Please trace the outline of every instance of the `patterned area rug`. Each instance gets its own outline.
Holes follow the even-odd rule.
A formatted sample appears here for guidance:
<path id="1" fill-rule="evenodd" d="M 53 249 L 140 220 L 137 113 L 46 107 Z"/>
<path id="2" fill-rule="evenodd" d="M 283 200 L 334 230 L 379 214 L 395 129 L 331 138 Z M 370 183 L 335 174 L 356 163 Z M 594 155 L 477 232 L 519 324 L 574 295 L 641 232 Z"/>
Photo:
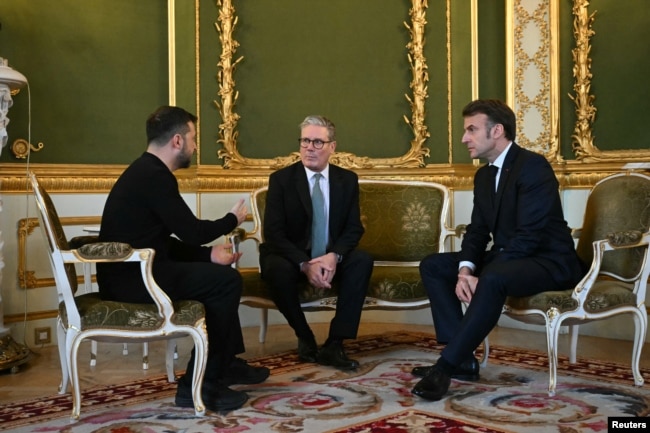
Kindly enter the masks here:
<path id="1" fill-rule="evenodd" d="M 164 376 L 84 391 L 81 420 L 72 423 L 69 418 L 71 407 L 69 396 L 55 396 L 0 406 L 0 430 L 8 432 L 110 433 L 180 433 L 209 432 L 240 433 L 277 432 L 281 433 L 460 432 L 606 432 L 608 416 L 650 416 L 650 386 L 634 387 L 629 366 L 582 359 L 571 365 L 566 358 L 560 358 L 557 394 L 551 398 L 546 392 L 548 376 L 546 353 L 497 346 L 491 349 L 489 363 L 478 382 L 453 381 L 449 395 L 439 402 L 428 402 L 411 395 L 410 390 L 418 379 L 409 373 L 414 366 L 427 365 L 436 359 L 441 349 L 431 334 L 400 332 L 362 338 L 347 345 L 348 353 L 361 361 L 362 365 L 358 372 L 346 373 L 312 364 L 299 363 L 295 351 L 255 359 L 250 362 L 271 367 L 272 375 L 265 384 L 238 387 L 249 392 L 250 399 L 243 408 L 229 413 L 209 413 L 204 417 L 196 417 L 192 409 L 176 408 L 173 403 L 175 385 L 167 382 Z"/>

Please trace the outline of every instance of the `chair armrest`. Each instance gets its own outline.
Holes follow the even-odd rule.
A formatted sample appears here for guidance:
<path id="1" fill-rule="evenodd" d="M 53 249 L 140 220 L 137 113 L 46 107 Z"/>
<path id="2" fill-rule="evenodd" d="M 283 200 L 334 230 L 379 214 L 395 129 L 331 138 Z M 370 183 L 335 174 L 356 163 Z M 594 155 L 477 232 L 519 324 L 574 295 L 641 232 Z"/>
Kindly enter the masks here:
<path id="1" fill-rule="evenodd" d="M 457 225 L 454 230 L 455 232 L 455 236 L 458 238 L 462 238 L 466 232 L 467 228 L 467 224 L 459 224 L 461 225 Z"/>
<path id="2" fill-rule="evenodd" d="M 615 248 L 619 248 L 636 245 L 639 243 L 643 236 L 642 232 L 634 230 L 629 231 L 624 231 L 608 233 L 607 236 L 607 240 L 611 246 Z"/>
<path id="3" fill-rule="evenodd" d="M 84 245 L 75 250 L 61 251 L 65 263 L 132 262 L 137 263 L 139 262 L 141 274 L 144 284 L 149 294 L 158 308 L 161 318 L 169 325 L 174 314 L 174 307 L 169 297 L 158 285 L 155 281 L 152 274 L 152 267 L 155 250 L 150 248 L 133 248 L 130 244 L 118 242 L 98 242 Z"/>
<path id="4" fill-rule="evenodd" d="M 76 250 L 77 255 L 82 259 L 94 261 L 118 261 L 123 260 L 129 256 L 134 249 L 129 244 L 117 242 L 99 242 L 97 243 L 92 243 L 83 245 Z"/>
<path id="5" fill-rule="evenodd" d="M 578 228 L 575 228 L 571 229 L 571 235 L 573 239 L 579 239 L 582 234 L 582 227 Z"/>
<path id="6" fill-rule="evenodd" d="M 232 244 L 233 253 L 239 252 L 239 247 L 240 243 L 246 240 L 246 230 L 240 227 L 237 227 L 231 232 L 227 236 L 228 241 Z"/>
<path id="7" fill-rule="evenodd" d="M 231 232 L 227 235 L 228 240 L 233 246 L 233 252 L 239 252 L 239 247 L 242 242 L 249 240 L 254 240 L 258 247 L 261 241 L 260 235 L 257 231 L 247 232 L 244 228 L 238 227 Z"/>
<path id="8" fill-rule="evenodd" d="M 99 236 L 95 235 L 86 235 L 82 236 L 78 236 L 73 238 L 68 242 L 70 249 L 77 249 L 84 245 L 92 243 L 97 243 L 99 240 Z"/>

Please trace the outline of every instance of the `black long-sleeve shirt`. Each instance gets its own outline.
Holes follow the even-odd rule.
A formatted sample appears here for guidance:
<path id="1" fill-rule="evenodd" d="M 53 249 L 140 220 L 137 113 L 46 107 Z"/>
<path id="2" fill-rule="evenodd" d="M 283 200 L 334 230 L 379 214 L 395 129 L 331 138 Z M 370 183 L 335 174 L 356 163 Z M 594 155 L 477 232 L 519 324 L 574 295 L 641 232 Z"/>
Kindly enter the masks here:
<path id="1" fill-rule="evenodd" d="M 210 248 L 204 245 L 229 232 L 237 226 L 237 217 L 230 212 L 221 219 L 213 220 L 198 219 L 181 196 L 175 176 L 161 160 L 153 154 L 146 152 L 126 169 L 114 185 L 107 199 L 104 209 L 99 237 L 101 241 L 115 241 L 128 243 L 135 248 L 153 248 L 156 252 L 154 260 L 154 278 L 163 289 L 165 284 L 156 277 L 156 269 L 168 261 L 210 261 Z M 132 297 L 124 290 L 137 290 L 146 291 L 138 267 L 131 264 L 111 264 L 97 265 L 97 275 L 100 292 L 105 299 L 126 300 Z"/>

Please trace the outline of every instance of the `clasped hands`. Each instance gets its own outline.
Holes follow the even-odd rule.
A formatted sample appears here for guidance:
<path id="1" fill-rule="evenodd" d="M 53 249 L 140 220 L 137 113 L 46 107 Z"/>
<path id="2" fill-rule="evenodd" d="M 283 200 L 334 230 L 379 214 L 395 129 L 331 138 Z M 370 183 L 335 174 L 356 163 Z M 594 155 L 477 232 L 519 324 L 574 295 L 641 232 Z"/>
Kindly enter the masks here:
<path id="1" fill-rule="evenodd" d="M 337 258 L 336 253 L 328 253 L 322 256 L 314 258 L 307 262 L 302 262 L 301 271 L 306 275 L 308 280 L 311 285 L 317 288 L 323 288 L 330 289 L 332 281 L 336 272 Z"/>

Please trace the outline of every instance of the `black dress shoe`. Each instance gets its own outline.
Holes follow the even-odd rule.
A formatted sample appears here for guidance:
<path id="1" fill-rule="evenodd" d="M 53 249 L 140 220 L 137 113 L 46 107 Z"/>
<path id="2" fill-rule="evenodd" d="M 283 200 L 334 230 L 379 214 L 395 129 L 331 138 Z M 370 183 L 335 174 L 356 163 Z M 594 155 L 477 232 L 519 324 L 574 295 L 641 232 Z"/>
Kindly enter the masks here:
<path id="1" fill-rule="evenodd" d="M 358 361 L 348 358 L 344 350 L 342 343 L 338 342 L 333 342 L 321 348 L 317 356 L 317 362 L 322 365 L 331 366 L 341 370 L 353 370 L 359 367 Z"/>
<path id="2" fill-rule="evenodd" d="M 231 363 L 227 371 L 221 381 L 226 386 L 234 384 L 256 384 L 264 382 L 270 376 L 270 370 L 265 367 L 255 367 L 250 365 L 244 360 L 240 358 L 235 358 Z"/>
<path id="3" fill-rule="evenodd" d="M 478 360 L 473 357 L 457 366 L 450 378 L 467 381 L 477 381 L 480 377 L 479 373 L 480 367 Z M 425 377 L 434 366 L 421 366 L 419 367 L 414 367 L 411 372 L 414 376 L 421 377 Z"/>
<path id="4" fill-rule="evenodd" d="M 317 359 L 318 349 L 315 340 L 311 340 L 299 338 L 298 341 L 298 356 L 300 361 L 310 363 L 315 363 Z"/>
<path id="5" fill-rule="evenodd" d="M 211 382 L 203 382 L 201 395 L 206 409 L 216 412 L 220 412 L 234 410 L 243 406 L 248 399 L 248 395 L 244 392 L 231 389 L 221 383 Z M 176 406 L 181 407 L 189 407 L 194 408 L 191 385 L 181 379 L 178 383 L 175 399 Z"/>
<path id="6" fill-rule="evenodd" d="M 443 372 L 439 367 L 433 366 L 429 372 L 430 373 L 419 381 L 412 390 L 411 393 L 427 400 L 436 401 L 441 399 L 448 391 L 451 381 L 451 377 Z"/>

